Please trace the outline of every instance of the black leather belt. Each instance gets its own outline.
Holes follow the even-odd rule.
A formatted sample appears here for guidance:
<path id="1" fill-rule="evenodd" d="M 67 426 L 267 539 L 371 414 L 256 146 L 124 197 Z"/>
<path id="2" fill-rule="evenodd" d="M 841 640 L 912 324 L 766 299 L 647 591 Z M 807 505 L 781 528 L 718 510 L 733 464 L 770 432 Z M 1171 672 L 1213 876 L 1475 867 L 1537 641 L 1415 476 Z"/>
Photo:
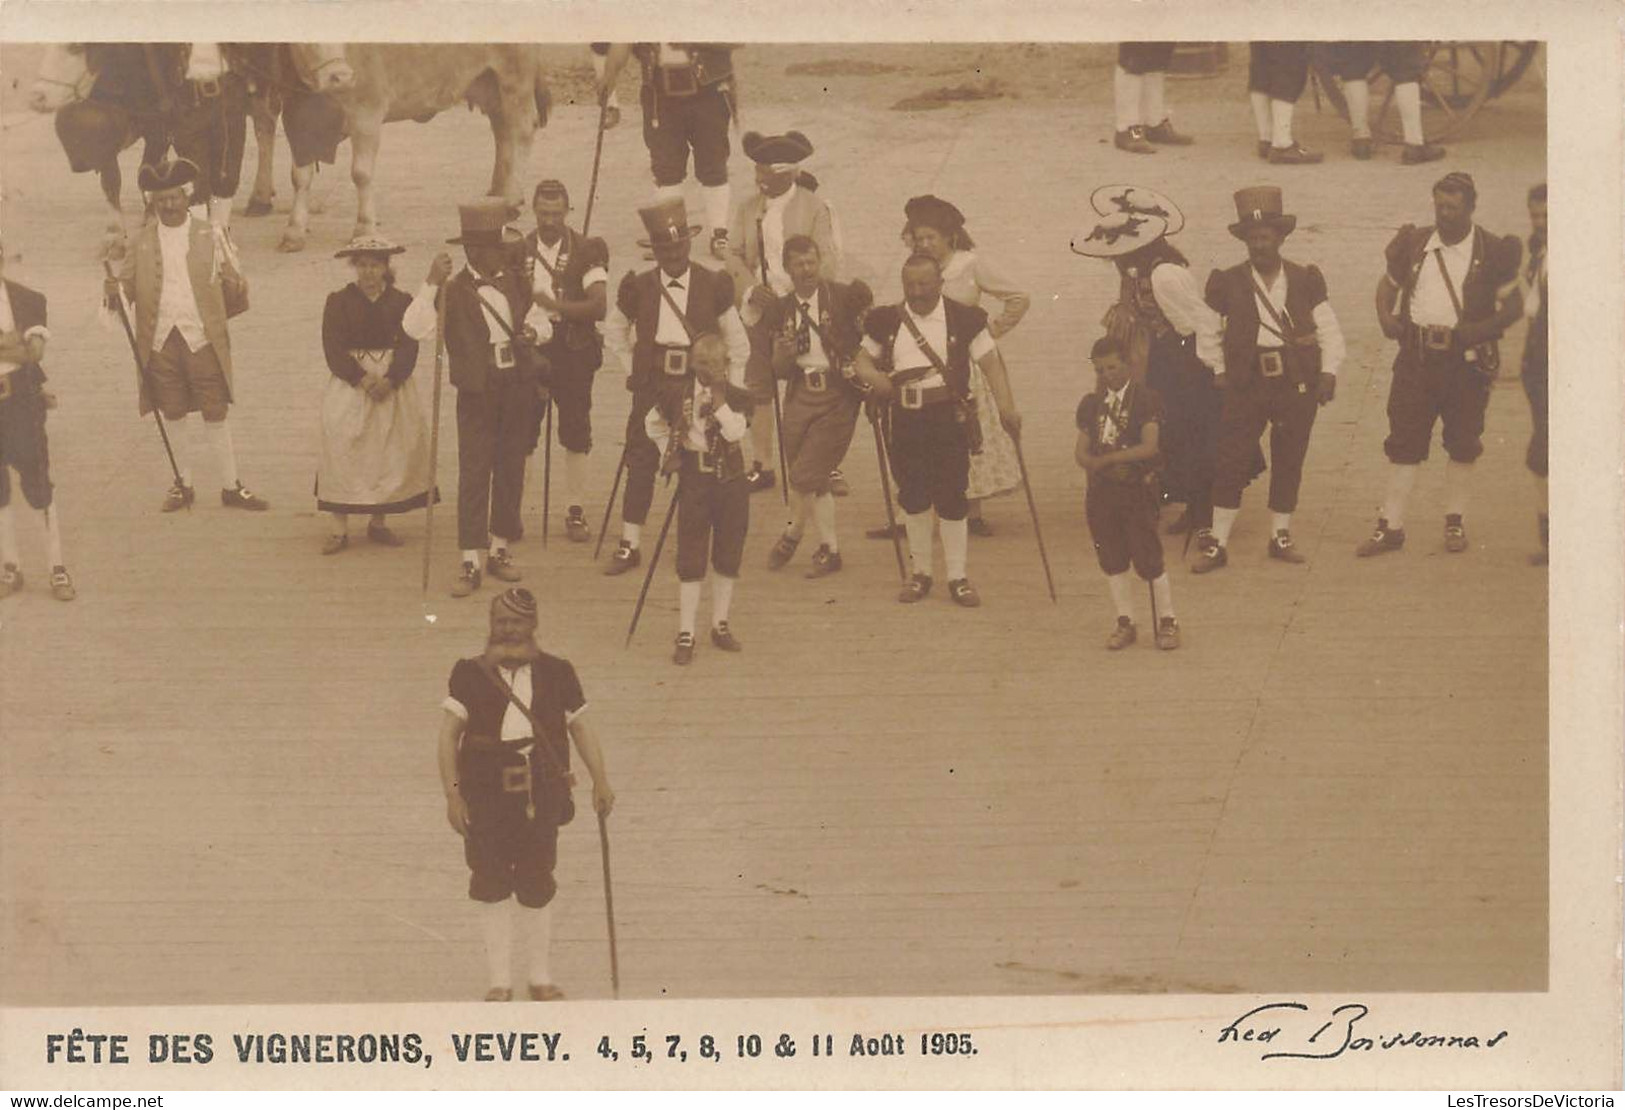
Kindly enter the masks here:
<path id="1" fill-rule="evenodd" d="M 922 387 L 916 382 L 910 382 L 900 387 L 897 394 L 897 403 L 902 409 L 916 410 L 953 400 L 954 396 L 951 390 L 945 385 Z"/>

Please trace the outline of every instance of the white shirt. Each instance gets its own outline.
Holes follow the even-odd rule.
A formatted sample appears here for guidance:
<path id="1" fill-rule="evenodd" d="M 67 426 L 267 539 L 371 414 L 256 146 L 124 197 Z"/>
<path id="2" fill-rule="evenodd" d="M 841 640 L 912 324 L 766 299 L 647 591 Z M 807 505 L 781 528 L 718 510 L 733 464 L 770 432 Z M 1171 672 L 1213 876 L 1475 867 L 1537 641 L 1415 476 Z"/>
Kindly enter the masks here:
<path id="1" fill-rule="evenodd" d="M 683 447 L 691 451 L 702 454 L 707 448 L 706 421 L 698 418 L 703 406 L 714 398 L 711 390 L 696 379 L 690 397 L 694 417 L 690 422 Z M 725 401 L 713 411 L 721 438 L 730 443 L 737 443 L 743 438 L 748 428 L 748 420 L 743 414 L 733 409 Z M 664 455 L 671 431 L 658 406 L 650 409 L 645 420 L 645 431 Z"/>
<path id="2" fill-rule="evenodd" d="M 438 288 L 425 280 L 418 290 L 403 316 L 402 327 L 405 334 L 412 339 L 421 341 L 433 331 L 437 323 L 437 311 L 434 303 Z"/>
<path id="3" fill-rule="evenodd" d="M 162 287 L 153 338 L 153 350 L 161 350 L 173 329 L 178 329 L 191 351 L 196 352 L 208 343 L 190 277 L 188 257 L 191 233 L 190 221 L 172 228 L 160 220 L 156 223 L 162 262 Z"/>
<path id="4" fill-rule="evenodd" d="M 1219 317 L 1205 302 L 1189 269 L 1180 265 L 1169 263 L 1155 266 L 1150 277 L 1153 294 L 1160 309 L 1177 332 L 1183 336 L 1196 335 L 1196 355 L 1207 367 L 1222 371 L 1223 358 L 1219 335 Z"/>
<path id="5" fill-rule="evenodd" d="M 0 333 L 10 333 L 16 330 L 15 318 L 10 301 L 9 292 L 0 284 Z M 36 324 L 20 336 L 24 342 L 38 335 L 48 341 L 50 337 L 49 329 L 41 324 Z M 0 360 L 0 377 L 20 368 L 22 364 L 7 360 Z"/>
<path id="6" fill-rule="evenodd" d="M 1336 376 L 1346 353 L 1346 344 L 1336 315 L 1328 300 L 1315 305 L 1312 315 L 1322 359 L 1321 371 Z M 1258 288 L 1262 288 L 1278 314 L 1284 319 L 1286 315 L 1287 282 L 1284 265 L 1277 273 L 1273 282 L 1267 281 L 1254 267 L 1248 267 L 1257 283 L 1254 293 L 1255 305 L 1259 300 Z M 1271 329 L 1276 324 L 1261 304 L 1256 304 L 1260 322 L 1256 342 L 1257 348 L 1278 350 L 1285 346 L 1283 338 Z"/>
<path id="7" fill-rule="evenodd" d="M 692 58 L 688 50 L 671 43 L 659 43 L 659 64 L 663 66 L 685 66 L 691 64 Z"/>
<path id="8" fill-rule="evenodd" d="M 1470 267 L 1476 229 L 1472 229 L 1455 245 L 1445 245 L 1436 231 L 1430 236 L 1410 304 L 1410 318 L 1413 324 L 1454 327 L 1460 320 L 1446 287 L 1433 252 L 1439 248 L 1459 300 L 1463 296 L 1464 282 Z"/>
<path id="9" fill-rule="evenodd" d="M 529 707 L 532 703 L 533 691 L 530 664 L 522 664 L 516 667 L 498 666 L 497 671 L 521 703 Z M 499 740 L 509 742 L 532 737 L 535 731 L 526 715 L 509 699 L 502 721 Z M 441 704 L 444 709 L 466 723 L 469 717 L 468 710 L 460 701 L 448 695 Z M 588 708 L 584 703 L 579 709 L 565 714 L 566 725 L 572 723 Z"/>
<path id="10" fill-rule="evenodd" d="M 225 69 L 219 43 L 190 43 L 191 47 L 185 79 L 189 81 L 214 81 L 223 76 Z"/>
<path id="11" fill-rule="evenodd" d="M 1125 382 L 1122 388 L 1115 391 L 1107 391 L 1103 400 L 1101 410 L 1102 418 L 1100 446 L 1115 448 L 1124 430 L 1113 417 L 1113 413 L 1121 413 L 1126 417 L 1128 412 L 1124 403 L 1129 383 Z"/>
<path id="12" fill-rule="evenodd" d="M 788 293 L 793 287 L 793 283 L 783 264 L 783 249 L 785 240 L 784 219 L 786 208 L 798 189 L 794 184 L 782 194 L 772 198 L 764 198 L 765 204 L 761 220 L 761 247 L 765 261 L 769 288 L 777 295 Z"/>
<path id="13" fill-rule="evenodd" d="M 730 305 L 717 317 L 718 328 L 727 346 L 730 366 L 729 378 L 742 384 L 744 368 L 750 355 L 750 341 L 737 310 Z M 619 359 L 628 377 L 633 373 L 633 352 L 635 341 L 635 322 L 622 312 L 618 303 L 612 303 L 605 320 L 604 333 L 606 349 Z M 665 297 L 661 297 L 655 342 L 660 345 L 686 347 L 690 345 L 687 333 Z M 674 280 L 663 268 L 656 271 L 659 282 L 666 286 L 672 300 L 686 316 L 688 310 L 689 288 L 693 272 L 692 266 Z M 676 280 L 679 287 L 670 287 L 667 283 Z"/>
<path id="14" fill-rule="evenodd" d="M 925 341 L 943 362 L 947 362 L 947 322 L 943 301 L 940 297 L 932 311 L 923 316 L 916 315 L 905 303 L 900 309 L 915 323 Z M 892 349 L 892 372 L 931 366 L 931 359 L 922 351 L 905 324 L 899 327 Z M 985 326 L 972 340 L 970 346 L 971 359 L 978 362 L 997 347 Z M 941 373 L 934 370 L 917 381 L 922 389 L 945 385 Z M 878 343 L 871 337 L 865 336 L 863 346 L 873 359 L 882 359 L 883 353 Z"/>
<path id="15" fill-rule="evenodd" d="M 792 309 L 796 332 L 804 326 L 808 328 L 810 342 L 808 353 L 798 354 L 795 361 L 798 366 L 804 369 L 830 369 L 830 364 L 816 327 L 819 323 L 820 305 L 820 292 L 817 288 L 804 302 L 799 295 L 792 292 Z M 807 306 L 807 316 L 811 321 L 812 325 L 805 325 L 801 313 L 801 305 Z"/>
<path id="16" fill-rule="evenodd" d="M 546 291 L 555 301 L 562 295 L 559 281 L 553 272 L 559 270 L 559 256 L 568 240 L 568 232 L 562 234 L 557 242 L 550 246 L 537 237 L 535 254 L 540 261 L 535 268 L 533 278 L 533 292 Z M 608 276 L 604 266 L 598 265 L 585 272 L 582 281 L 583 290 L 600 283 L 607 283 Z M 553 316 L 556 321 L 561 317 Z"/>

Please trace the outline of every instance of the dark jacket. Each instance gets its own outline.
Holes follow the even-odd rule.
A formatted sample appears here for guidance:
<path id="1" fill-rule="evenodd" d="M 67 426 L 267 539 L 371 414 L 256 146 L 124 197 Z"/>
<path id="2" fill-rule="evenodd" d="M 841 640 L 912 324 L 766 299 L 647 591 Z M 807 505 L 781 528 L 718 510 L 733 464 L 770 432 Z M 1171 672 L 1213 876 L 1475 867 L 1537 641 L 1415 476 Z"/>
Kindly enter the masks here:
<path id="1" fill-rule="evenodd" d="M 418 342 L 406 336 L 401 322 L 412 301 L 411 297 L 394 286 L 387 286 L 376 302 L 370 301 L 354 282 L 328 296 L 324 310 L 322 328 L 323 349 L 329 369 L 337 377 L 353 386 L 363 381 L 364 373 L 350 352 L 354 350 L 394 350 L 387 376 L 393 385 L 399 386 L 413 374 L 419 349 Z"/>

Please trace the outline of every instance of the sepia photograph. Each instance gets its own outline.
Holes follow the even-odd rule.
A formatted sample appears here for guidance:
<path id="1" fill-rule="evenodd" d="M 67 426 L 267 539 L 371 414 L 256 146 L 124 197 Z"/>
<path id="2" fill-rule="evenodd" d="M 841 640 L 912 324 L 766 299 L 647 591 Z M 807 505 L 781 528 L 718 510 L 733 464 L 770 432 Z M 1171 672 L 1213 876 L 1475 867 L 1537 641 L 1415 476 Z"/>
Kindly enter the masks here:
<path id="1" fill-rule="evenodd" d="M 1585 745 L 1612 775 L 1618 734 L 1559 735 L 1554 684 L 1573 680 L 1551 631 L 1556 578 L 1593 592 L 1613 629 L 1621 563 L 1616 524 L 1582 537 L 1565 466 L 1585 441 L 1561 441 L 1549 493 L 1548 153 L 1560 142 L 1548 85 L 1564 62 L 1551 25 L 1458 21 L 1508 38 L 1333 37 L 1335 20 L 1295 42 L 1238 38 L 1269 20 L 1096 40 L 1078 26 L 939 37 L 905 20 L 777 39 L 755 21 L 736 41 L 634 42 L 631 12 L 571 25 L 243 18 L 240 41 L 191 41 L 182 19 L 138 42 L 137 24 L 53 12 L 60 34 L 0 22 L 0 1006 L 28 1073 L 56 1086 L 119 1084 L 60 1062 L 35 1030 L 91 1030 L 88 1015 L 211 1013 L 203 1055 L 245 1067 L 337 1051 L 360 1085 L 515 1085 L 477 1072 L 447 1075 L 455 1038 L 388 1031 L 464 1015 L 482 1029 L 567 1029 L 567 1046 L 600 1069 L 527 1080 L 552 1086 L 734 1083 L 681 1058 L 988 1055 L 984 1034 L 931 1022 L 970 998 L 1005 1014 L 1181 999 L 1205 1015 L 1189 1040 L 1302 1042 L 1324 1022 L 1348 1046 L 1432 1035 L 1508 1054 L 1522 997 L 1551 999 L 1561 947 L 1557 744 Z M 1617 348 L 1574 370 L 1564 405 L 1594 397 L 1610 436 L 1590 461 L 1615 486 L 1578 495 L 1617 502 Z M 838 1017 L 655 1029 L 638 1007 L 818 1002 Z M 1499 996 L 1492 1017 L 1382 1017 L 1385 996 Z M 1017 1071 L 921 1070 L 919 1085 L 1055 1085 L 1058 1062 Z M 682 1034 L 627 1079 L 609 1062 L 636 1050 L 619 1033 Z M 759 1074 L 758 1086 L 879 1083 L 881 1073 Z M 860 999 L 910 1000 L 913 1025 L 864 1024 Z M 1597 687 L 1606 728 L 1617 730 L 1618 638 Z M 648 29 L 726 38 L 715 8 L 688 27 L 651 18 Z M 1240 1085 L 1342 1085 L 1332 1074 L 1256 1076 Z M 1618 798 L 1589 806 L 1616 848 Z M 219 40 L 236 26 L 225 4 L 197 22 Z M 1617 64 L 1596 126 L 1617 130 Z M 1617 243 L 1618 161 L 1602 164 Z M 440 1052 L 404 1079 L 382 1064 Z M 132 1025 L 131 1053 L 149 1064 L 148 1026 Z"/>

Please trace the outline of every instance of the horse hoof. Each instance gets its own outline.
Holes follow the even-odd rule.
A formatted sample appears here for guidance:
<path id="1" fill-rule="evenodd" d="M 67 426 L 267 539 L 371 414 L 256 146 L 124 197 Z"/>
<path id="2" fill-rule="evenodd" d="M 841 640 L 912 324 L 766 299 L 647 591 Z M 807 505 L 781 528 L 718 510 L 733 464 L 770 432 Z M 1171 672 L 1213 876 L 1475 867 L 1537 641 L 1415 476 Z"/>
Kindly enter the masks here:
<path id="1" fill-rule="evenodd" d="M 278 243 L 278 250 L 285 253 L 292 253 L 299 252 L 305 249 L 306 243 L 306 235 L 290 232 L 284 232 Z"/>
<path id="2" fill-rule="evenodd" d="M 248 218 L 270 215 L 273 211 L 273 205 L 271 201 L 267 200 L 251 199 L 244 210 L 243 215 Z"/>

